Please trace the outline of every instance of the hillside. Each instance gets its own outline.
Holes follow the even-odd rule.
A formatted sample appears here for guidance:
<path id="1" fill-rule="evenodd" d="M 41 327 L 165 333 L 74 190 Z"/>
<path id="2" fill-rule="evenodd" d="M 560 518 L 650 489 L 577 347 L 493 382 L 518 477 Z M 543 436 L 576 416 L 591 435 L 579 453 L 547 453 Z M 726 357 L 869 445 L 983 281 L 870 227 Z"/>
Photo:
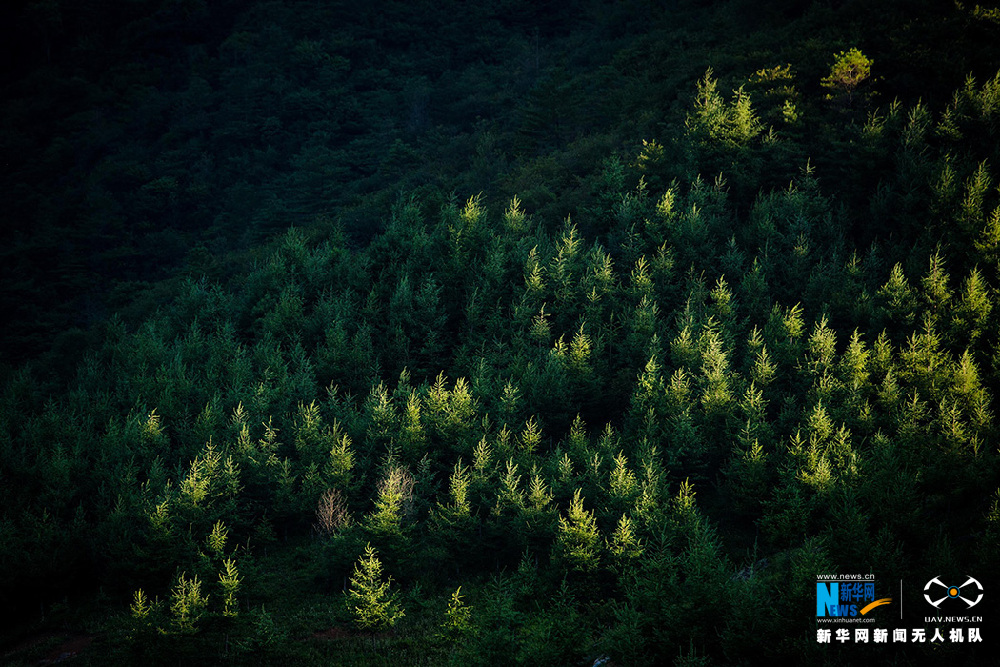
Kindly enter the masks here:
<path id="1" fill-rule="evenodd" d="M 629 2 L 368 3 L 38 0 L 10 8 L 0 143 L 8 210 L 3 238 L 0 424 L 0 605 L 6 613 L 0 656 L 16 665 L 71 651 L 77 664 L 418 664 L 661 665 L 884 661 L 987 663 L 1000 537 L 1000 438 L 994 397 L 1000 389 L 1000 190 L 1000 8 L 915 2 Z M 871 612 L 875 629 L 936 629 L 925 617 L 966 612 L 987 620 L 941 623 L 944 641 L 821 640 L 824 625 L 817 576 L 868 575 L 891 605 Z M 987 590 L 976 609 L 927 606 L 924 591 L 932 582 Z"/>

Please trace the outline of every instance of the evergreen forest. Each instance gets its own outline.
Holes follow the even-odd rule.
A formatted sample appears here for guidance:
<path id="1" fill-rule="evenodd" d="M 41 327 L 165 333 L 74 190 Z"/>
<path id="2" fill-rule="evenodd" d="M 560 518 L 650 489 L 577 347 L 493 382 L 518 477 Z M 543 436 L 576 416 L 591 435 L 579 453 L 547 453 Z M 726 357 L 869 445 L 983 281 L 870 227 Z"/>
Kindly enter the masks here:
<path id="1" fill-rule="evenodd" d="M 13 0 L 0 11 L 0 189 L 5 192 L 0 254 L 0 664 L 513 665 L 994 664 L 1000 553 L 1000 14 L 997 1 L 729 0 L 436 0 Z M 891 604 L 872 611 L 873 628 L 926 627 L 925 582 L 978 580 L 986 595 L 974 610 L 983 640 L 945 641 L 820 641 L 816 577 L 867 574 Z"/>

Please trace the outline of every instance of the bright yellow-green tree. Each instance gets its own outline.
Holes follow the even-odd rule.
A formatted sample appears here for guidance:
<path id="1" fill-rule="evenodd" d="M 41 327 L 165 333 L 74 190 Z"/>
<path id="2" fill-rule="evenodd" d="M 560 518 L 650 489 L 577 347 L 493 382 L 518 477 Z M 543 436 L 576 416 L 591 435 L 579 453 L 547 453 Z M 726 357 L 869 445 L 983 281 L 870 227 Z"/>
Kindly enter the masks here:
<path id="1" fill-rule="evenodd" d="M 367 630 L 377 630 L 391 627 L 405 615 L 395 592 L 391 591 L 392 577 L 383 580 L 382 565 L 374 548 L 368 544 L 362 557 L 355 566 L 354 573 L 351 577 L 347 600 L 356 624 L 359 628 Z"/>
<path id="2" fill-rule="evenodd" d="M 851 107 L 857 90 L 862 83 L 869 79 L 873 62 L 857 48 L 852 48 L 836 55 L 829 74 L 821 80 L 821 85 L 829 90 L 827 98 L 847 107 Z"/>

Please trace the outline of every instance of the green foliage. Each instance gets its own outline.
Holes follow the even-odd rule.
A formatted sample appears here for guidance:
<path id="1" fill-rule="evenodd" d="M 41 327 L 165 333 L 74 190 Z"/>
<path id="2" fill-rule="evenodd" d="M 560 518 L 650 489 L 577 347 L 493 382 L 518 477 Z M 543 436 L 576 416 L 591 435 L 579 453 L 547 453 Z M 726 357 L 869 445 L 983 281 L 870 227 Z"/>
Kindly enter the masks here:
<path id="1" fill-rule="evenodd" d="M 236 567 L 235 562 L 231 559 L 227 559 L 223 561 L 223 570 L 219 572 L 219 585 L 223 593 L 223 615 L 227 617 L 236 617 L 238 614 L 238 602 L 235 594 L 241 589 L 242 579 Z"/>
<path id="2" fill-rule="evenodd" d="M 688 114 L 685 125 L 689 134 L 698 141 L 713 141 L 726 146 L 744 146 L 761 134 L 763 126 L 751 106 L 749 94 L 744 91 L 742 87 L 734 91 L 731 102 L 727 105 L 717 89 L 718 81 L 712 77 L 714 71 L 710 67 L 698 83 L 692 112 Z"/>
<path id="3" fill-rule="evenodd" d="M 393 464 L 385 471 L 385 475 L 378 485 L 378 493 L 375 503 L 375 509 L 365 517 L 366 526 L 374 535 L 398 535 L 402 533 L 404 527 L 403 522 L 412 501 L 414 478 L 405 468 Z"/>
<path id="4" fill-rule="evenodd" d="M 853 104 L 856 92 L 861 85 L 870 78 L 873 61 L 856 48 L 852 48 L 836 54 L 828 75 L 821 80 L 821 85 L 831 91 L 827 98 L 849 108 Z"/>
<path id="5" fill-rule="evenodd" d="M 146 621 L 150 614 L 153 608 L 153 604 L 141 588 L 134 592 L 133 602 L 130 608 L 131 613 L 133 618 L 141 622 Z"/>
<path id="6" fill-rule="evenodd" d="M 364 554 L 356 564 L 346 596 L 347 603 L 356 626 L 364 630 L 380 630 L 393 627 L 405 614 L 399 603 L 397 593 L 391 590 L 392 581 L 391 577 L 383 581 L 382 565 L 375 550 L 369 544 L 365 548 Z"/>
<path id="7" fill-rule="evenodd" d="M 211 552 L 215 555 L 221 556 L 225 548 L 229 531 L 220 519 L 213 525 L 211 533 L 206 538 L 206 544 Z"/>
<path id="8" fill-rule="evenodd" d="M 204 613 L 210 596 L 201 594 L 201 582 L 198 576 L 188 578 L 185 573 L 179 574 L 170 594 L 170 610 L 172 624 L 176 632 L 184 634 L 197 632 L 196 625 Z"/>
<path id="9" fill-rule="evenodd" d="M 580 489 L 576 489 L 572 498 L 566 516 L 560 516 L 554 556 L 564 563 L 569 569 L 584 572 L 593 572 L 600 564 L 600 536 L 593 512 L 584 509 Z"/>
<path id="10" fill-rule="evenodd" d="M 619 520 L 618 524 L 606 547 L 620 571 L 635 559 L 643 554 L 643 541 L 636 536 L 633 524 L 627 515 L 623 514 Z"/>
<path id="11" fill-rule="evenodd" d="M 734 455 L 726 471 L 729 483 L 739 507 L 744 511 L 756 514 L 771 484 L 771 476 L 768 464 L 768 455 L 755 437 L 748 445 L 746 449 L 734 449 Z"/>
<path id="12" fill-rule="evenodd" d="M 471 622 L 473 608 L 464 602 L 461 596 L 461 586 L 459 586 L 451 596 L 448 606 L 445 612 L 445 617 L 441 627 L 444 633 L 449 637 L 456 639 L 471 631 L 473 627 Z"/>

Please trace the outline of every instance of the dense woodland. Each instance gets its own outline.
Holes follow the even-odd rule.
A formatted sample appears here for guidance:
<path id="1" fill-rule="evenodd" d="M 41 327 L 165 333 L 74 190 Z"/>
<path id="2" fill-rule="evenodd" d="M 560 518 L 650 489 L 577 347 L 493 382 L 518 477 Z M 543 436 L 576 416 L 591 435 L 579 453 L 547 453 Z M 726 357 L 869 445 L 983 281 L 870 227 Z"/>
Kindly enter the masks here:
<path id="1" fill-rule="evenodd" d="M 6 8 L 0 135 L 3 192 L 0 401 L 0 655 L 5 663 L 36 664 L 69 633 L 88 638 L 76 664 L 404 664 L 661 665 L 954 661 L 971 665 L 997 641 L 984 622 L 984 644 L 817 645 L 814 578 L 825 572 L 872 573 L 889 588 L 945 575 L 976 575 L 988 590 L 981 615 L 991 618 L 1000 550 L 1000 305 L 1000 10 L 987 3 L 783 1 L 345 2 L 206 0 L 32 0 Z"/>

